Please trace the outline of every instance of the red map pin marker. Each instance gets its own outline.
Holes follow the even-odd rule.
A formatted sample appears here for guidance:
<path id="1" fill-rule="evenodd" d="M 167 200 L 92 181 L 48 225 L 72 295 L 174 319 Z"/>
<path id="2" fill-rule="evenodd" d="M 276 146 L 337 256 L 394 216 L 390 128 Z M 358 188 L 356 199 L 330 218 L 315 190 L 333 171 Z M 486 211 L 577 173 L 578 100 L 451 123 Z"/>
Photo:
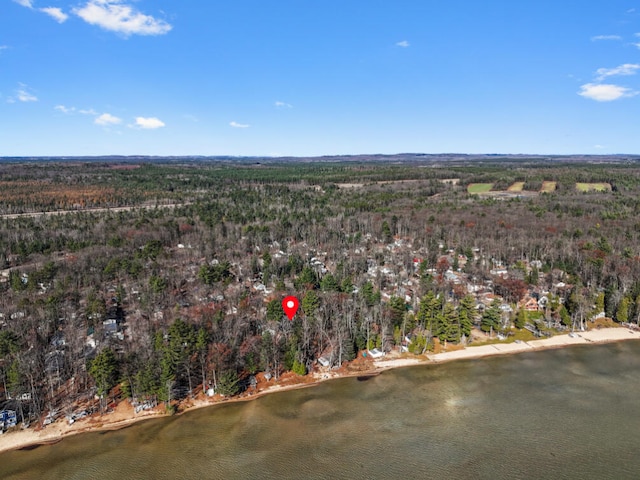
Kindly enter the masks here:
<path id="1" fill-rule="evenodd" d="M 286 315 L 289 319 L 291 321 L 295 315 L 299 307 L 299 301 L 296 297 L 292 296 L 288 296 L 283 299 L 282 304 L 283 309 Z"/>

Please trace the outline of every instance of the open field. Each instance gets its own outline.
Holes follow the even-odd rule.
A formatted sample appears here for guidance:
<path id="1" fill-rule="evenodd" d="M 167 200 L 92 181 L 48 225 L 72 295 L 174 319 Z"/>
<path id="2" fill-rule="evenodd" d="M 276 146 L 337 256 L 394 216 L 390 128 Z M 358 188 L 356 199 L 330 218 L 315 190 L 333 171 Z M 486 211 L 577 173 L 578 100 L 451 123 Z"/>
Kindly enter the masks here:
<path id="1" fill-rule="evenodd" d="M 460 181 L 460 179 L 458 178 L 448 178 L 446 179 L 441 179 L 438 181 L 444 184 L 457 185 L 458 185 Z"/>
<path id="2" fill-rule="evenodd" d="M 543 181 L 542 186 L 540 190 L 541 193 L 551 193 L 555 191 L 557 187 L 557 182 L 553 181 Z"/>
<path id="3" fill-rule="evenodd" d="M 490 192 L 493 187 L 494 183 L 472 183 L 468 185 L 467 189 L 468 193 L 473 194 L 477 194 Z"/>
<path id="4" fill-rule="evenodd" d="M 576 190 L 581 192 L 598 191 L 611 191 L 611 184 L 602 182 L 604 183 L 576 183 Z"/>
<path id="5" fill-rule="evenodd" d="M 526 182 L 515 182 L 510 186 L 508 187 L 507 191 L 512 192 L 519 192 L 523 191 L 525 183 Z"/>
<path id="6" fill-rule="evenodd" d="M 46 181 L 15 181 L 0 181 L 0 200 L 5 201 L 9 199 L 13 202 L 24 203 L 32 199 L 36 192 L 40 202 L 49 204 L 52 208 L 82 208 L 95 205 L 113 204 L 117 201 L 118 193 L 116 188 L 96 185 L 58 184 Z"/>
<path id="7" fill-rule="evenodd" d="M 392 180 L 369 182 L 368 185 L 395 185 L 393 184 L 403 185 L 424 182 L 426 181 L 422 179 L 403 179 L 401 180 Z M 340 189 L 355 189 L 364 187 L 366 183 L 337 183 L 336 186 Z"/>

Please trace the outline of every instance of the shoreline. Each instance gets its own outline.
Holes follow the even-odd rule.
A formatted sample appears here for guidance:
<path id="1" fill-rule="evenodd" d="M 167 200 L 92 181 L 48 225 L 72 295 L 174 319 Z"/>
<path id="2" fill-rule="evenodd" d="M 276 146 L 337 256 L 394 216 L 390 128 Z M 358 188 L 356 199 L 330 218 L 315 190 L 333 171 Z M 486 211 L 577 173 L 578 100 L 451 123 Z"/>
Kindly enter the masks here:
<path id="1" fill-rule="evenodd" d="M 399 357 L 374 361 L 369 369 L 355 372 L 339 373 L 334 372 L 314 374 L 313 381 L 283 385 L 273 385 L 249 395 L 214 400 L 206 398 L 198 398 L 191 404 L 183 405 L 177 416 L 197 409 L 230 403 L 250 401 L 272 393 L 312 387 L 324 382 L 341 378 L 375 376 L 384 371 L 418 365 L 435 365 L 463 359 L 475 359 L 499 355 L 510 355 L 525 352 L 531 352 L 577 345 L 602 344 L 627 340 L 640 339 L 640 332 L 635 332 L 625 327 L 611 327 L 578 332 L 572 335 L 566 334 L 518 343 L 499 343 L 475 346 L 419 357 Z M 70 426 L 63 418 L 39 431 L 34 429 L 20 430 L 0 435 L 0 454 L 9 451 L 32 449 L 57 443 L 67 437 L 84 433 L 111 431 L 125 428 L 142 421 L 170 416 L 163 411 L 156 409 L 135 414 L 123 410 L 132 410 L 129 403 L 123 400 L 120 415 L 124 417 L 109 422 L 109 414 L 99 417 L 92 417 L 87 420 L 78 421 Z"/>
<path id="2" fill-rule="evenodd" d="M 562 334 L 543 339 L 539 339 L 518 343 L 499 343 L 469 347 L 464 349 L 430 355 L 429 359 L 434 363 L 442 363 L 462 359 L 471 359 L 499 355 L 511 354 L 567 347 L 565 346 L 611 343 L 626 340 L 640 339 L 640 331 L 634 331 L 624 327 L 607 327 L 609 328 L 594 329 L 581 332 L 575 332 L 573 337 L 568 334 Z"/>

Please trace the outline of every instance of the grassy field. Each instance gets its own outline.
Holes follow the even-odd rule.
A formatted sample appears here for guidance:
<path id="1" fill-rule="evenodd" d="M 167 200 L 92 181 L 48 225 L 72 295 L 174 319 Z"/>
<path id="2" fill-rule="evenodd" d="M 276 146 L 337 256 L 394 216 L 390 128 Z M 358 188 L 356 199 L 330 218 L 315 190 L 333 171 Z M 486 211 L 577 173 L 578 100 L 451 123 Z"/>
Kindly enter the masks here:
<path id="1" fill-rule="evenodd" d="M 468 193 L 473 194 L 487 193 L 488 192 L 492 189 L 494 184 L 492 183 L 471 183 L 473 184 L 469 184 L 467 189 Z"/>
<path id="2" fill-rule="evenodd" d="M 524 188 L 525 182 L 515 182 L 510 186 L 508 187 L 507 191 L 512 192 L 522 192 Z"/>
<path id="3" fill-rule="evenodd" d="M 542 186 L 540 190 L 540 192 L 545 193 L 550 193 L 555 191 L 557 187 L 557 182 L 553 181 L 543 181 Z"/>
<path id="4" fill-rule="evenodd" d="M 598 191 L 611 191 L 611 185 L 608 183 L 576 183 L 576 189 L 581 192 Z"/>

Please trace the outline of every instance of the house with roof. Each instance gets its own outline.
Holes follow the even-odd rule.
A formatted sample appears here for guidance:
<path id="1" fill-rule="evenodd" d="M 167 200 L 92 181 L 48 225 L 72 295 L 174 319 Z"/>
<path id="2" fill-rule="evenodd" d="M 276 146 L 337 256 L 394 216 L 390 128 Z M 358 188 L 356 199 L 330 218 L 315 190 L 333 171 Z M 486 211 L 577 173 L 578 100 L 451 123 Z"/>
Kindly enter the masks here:
<path id="1" fill-rule="evenodd" d="M 541 295 L 538 299 L 537 301 L 539 309 L 540 310 L 545 310 L 546 308 L 549 304 L 549 298 L 545 295 Z"/>
<path id="2" fill-rule="evenodd" d="M 114 318 L 109 318 L 103 322 L 104 333 L 105 337 L 117 338 L 119 340 L 124 340 L 124 333 L 119 322 Z"/>
<path id="3" fill-rule="evenodd" d="M 497 267 L 491 269 L 490 272 L 491 275 L 506 278 L 508 277 L 508 269 L 502 266 L 495 266 Z"/>
<path id="4" fill-rule="evenodd" d="M 322 367 L 329 367 L 330 365 L 330 361 L 326 357 L 322 356 L 318 358 L 317 361 Z"/>
<path id="5" fill-rule="evenodd" d="M 0 430 L 5 430 L 8 428 L 15 427 L 17 424 L 17 416 L 15 411 L 11 410 L 2 410 L 0 413 Z"/>
<path id="6" fill-rule="evenodd" d="M 384 356 L 384 352 L 381 350 L 377 348 L 375 348 L 371 350 L 366 351 L 371 358 L 375 359 L 380 358 Z"/>
<path id="7" fill-rule="evenodd" d="M 536 312 L 540 310 L 539 304 L 537 299 L 531 296 L 527 295 L 526 297 L 522 299 L 519 303 L 519 308 L 529 312 Z"/>

